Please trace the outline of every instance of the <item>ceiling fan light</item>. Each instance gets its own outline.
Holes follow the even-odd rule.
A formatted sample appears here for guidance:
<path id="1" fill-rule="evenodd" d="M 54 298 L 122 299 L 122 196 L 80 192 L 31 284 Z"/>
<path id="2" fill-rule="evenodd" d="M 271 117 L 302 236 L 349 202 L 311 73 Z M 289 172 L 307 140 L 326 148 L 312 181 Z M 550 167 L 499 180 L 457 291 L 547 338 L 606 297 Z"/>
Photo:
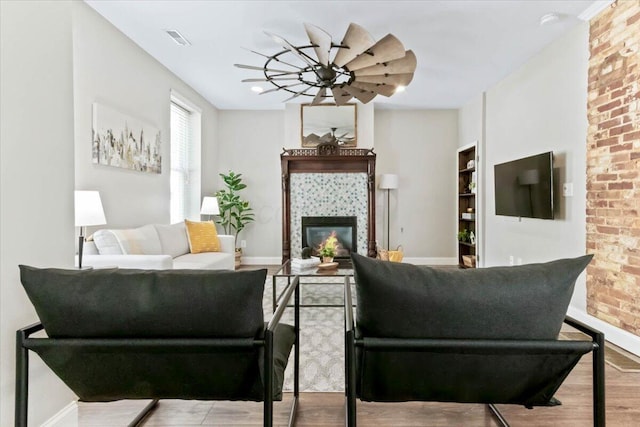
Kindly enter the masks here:
<path id="1" fill-rule="evenodd" d="M 550 25 L 559 21 L 561 16 L 557 13 L 553 12 L 552 13 L 548 13 L 540 17 L 539 24 L 541 26 Z"/>
<path id="2" fill-rule="evenodd" d="M 395 92 L 396 93 L 398 93 L 405 92 L 406 88 L 406 86 L 400 85 L 396 87 Z"/>
<path id="3" fill-rule="evenodd" d="M 233 64 L 238 68 L 263 72 L 264 77 L 244 79 L 241 82 L 267 82 L 275 87 L 265 90 L 256 86 L 250 90 L 262 94 L 279 91 L 288 92 L 291 96 L 282 102 L 286 102 L 300 96 L 313 98 L 312 105 L 317 105 L 332 97 L 337 105 L 343 105 L 353 98 L 365 104 L 378 95 L 391 96 L 395 93 L 397 85 L 406 86 L 411 82 L 417 64 L 415 56 L 411 50 L 405 51 L 404 46 L 394 35 L 388 34 L 377 42 L 361 27 L 351 23 L 341 44 L 334 44 L 330 35 L 323 30 L 310 24 L 304 24 L 310 45 L 295 46 L 279 36 L 265 30 L 265 34 L 285 49 L 272 55 L 267 55 L 251 51 L 268 59 L 262 67 L 239 64 Z M 293 84 L 280 83 L 287 81 L 298 81 Z M 327 95 L 327 90 L 331 90 L 331 95 Z"/>

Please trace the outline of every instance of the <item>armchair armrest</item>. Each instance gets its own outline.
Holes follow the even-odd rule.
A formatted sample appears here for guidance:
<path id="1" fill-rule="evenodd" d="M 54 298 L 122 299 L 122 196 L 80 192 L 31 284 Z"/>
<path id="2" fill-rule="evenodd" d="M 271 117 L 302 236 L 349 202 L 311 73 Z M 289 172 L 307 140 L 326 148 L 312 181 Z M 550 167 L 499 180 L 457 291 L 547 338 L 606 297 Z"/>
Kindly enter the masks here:
<path id="1" fill-rule="evenodd" d="M 173 268 L 173 258 L 169 255 L 85 255 L 83 258 L 83 265 L 95 267 L 113 267 L 133 269 L 157 269 L 161 270 Z"/>
<path id="2" fill-rule="evenodd" d="M 223 252 L 233 254 L 235 253 L 235 240 L 234 236 L 230 235 L 218 235 L 218 237 L 220 244 L 220 251 Z"/>

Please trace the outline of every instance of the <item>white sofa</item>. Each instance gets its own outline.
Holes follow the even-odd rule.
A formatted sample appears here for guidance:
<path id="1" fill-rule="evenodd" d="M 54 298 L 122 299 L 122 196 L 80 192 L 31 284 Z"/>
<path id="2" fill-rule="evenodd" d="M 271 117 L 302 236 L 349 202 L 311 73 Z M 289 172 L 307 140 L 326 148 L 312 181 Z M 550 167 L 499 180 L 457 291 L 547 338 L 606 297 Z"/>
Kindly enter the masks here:
<path id="1" fill-rule="evenodd" d="M 133 229 L 105 229 L 96 231 L 93 235 L 91 240 L 84 243 L 82 266 L 131 268 L 140 269 L 194 269 L 235 270 L 235 244 L 234 237 L 229 235 L 218 235 L 221 247 L 221 252 L 190 253 L 189 242 L 185 224 L 180 223 L 169 225 L 146 225 Z"/>

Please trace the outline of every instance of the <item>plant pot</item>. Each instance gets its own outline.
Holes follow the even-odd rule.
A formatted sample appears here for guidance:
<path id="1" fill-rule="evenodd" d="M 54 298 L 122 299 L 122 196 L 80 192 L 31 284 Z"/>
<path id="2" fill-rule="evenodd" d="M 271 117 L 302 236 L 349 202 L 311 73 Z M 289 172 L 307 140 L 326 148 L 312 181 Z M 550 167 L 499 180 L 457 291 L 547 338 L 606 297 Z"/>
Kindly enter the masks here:
<path id="1" fill-rule="evenodd" d="M 329 263 L 333 262 L 334 257 L 322 257 L 322 262 L 325 263 Z"/>
<path id="2" fill-rule="evenodd" d="M 236 249 L 235 254 L 235 269 L 237 269 L 240 267 L 242 259 L 242 249 Z"/>

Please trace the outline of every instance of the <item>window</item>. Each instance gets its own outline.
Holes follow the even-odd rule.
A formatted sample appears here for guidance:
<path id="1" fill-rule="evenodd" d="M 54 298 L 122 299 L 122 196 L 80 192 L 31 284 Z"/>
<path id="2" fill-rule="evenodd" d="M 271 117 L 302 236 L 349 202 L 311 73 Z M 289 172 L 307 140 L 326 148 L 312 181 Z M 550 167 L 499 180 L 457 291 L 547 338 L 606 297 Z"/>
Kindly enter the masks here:
<path id="1" fill-rule="evenodd" d="M 184 101 L 175 99 L 172 95 L 170 119 L 171 137 L 170 210 L 170 222 L 174 223 L 182 221 L 186 218 L 199 219 L 200 177 L 200 113 L 190 108 Z"/>

